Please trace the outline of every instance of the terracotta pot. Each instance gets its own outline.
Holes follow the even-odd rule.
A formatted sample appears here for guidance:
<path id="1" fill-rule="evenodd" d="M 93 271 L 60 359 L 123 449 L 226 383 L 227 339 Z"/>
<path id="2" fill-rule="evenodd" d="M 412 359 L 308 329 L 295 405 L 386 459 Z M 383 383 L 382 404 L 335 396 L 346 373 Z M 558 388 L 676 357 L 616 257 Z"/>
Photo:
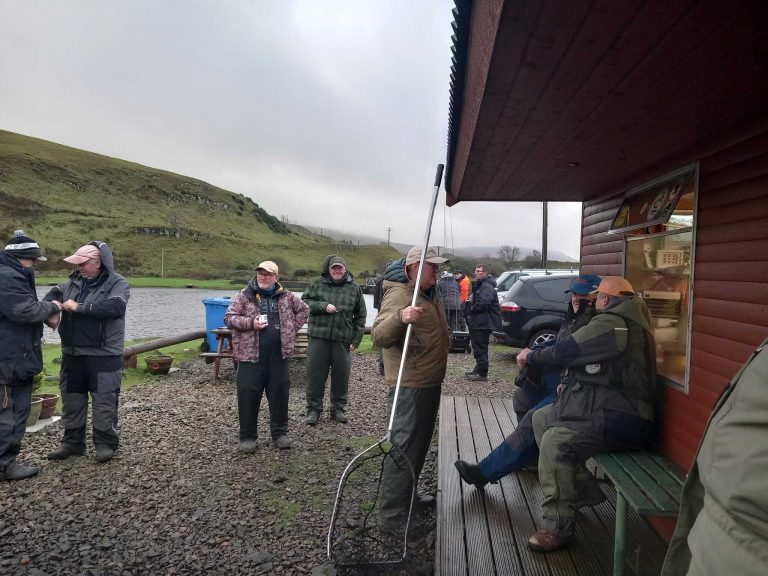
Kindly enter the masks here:
<path id="1" fill-rule="evenodd" d="M 31 402 L 31 406 L 30 410 L 29 415 L 26 422 L 26 426 L 30 426 L 34 425 L 37 421 L 40 415 L 42 409 L 43 399 L 39 398 L 33 397 Z"/>
<path id="2" fill-rule="evenodd" d="M 59 400 L 59 395 L 54 393 L 48 393 L 44 394 L 35 395 L 43 399 L 42 408 L 39 418 L 44 419 L 50 418 L 53 416 Z"/>
<path id="3" fill-rule="evenodd" d="M 146 356 L 145 360 L 148 372 L 154 375 L 162 374 L 164 375 L 169 373 L 173 360 L 173 356 Z"/>

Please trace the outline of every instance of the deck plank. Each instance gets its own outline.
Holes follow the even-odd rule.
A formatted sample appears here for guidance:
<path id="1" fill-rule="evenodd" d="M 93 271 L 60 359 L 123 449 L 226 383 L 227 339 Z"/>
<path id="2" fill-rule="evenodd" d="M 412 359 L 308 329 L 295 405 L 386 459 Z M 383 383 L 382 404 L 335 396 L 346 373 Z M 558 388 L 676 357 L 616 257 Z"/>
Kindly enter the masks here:
<path id="1" fill-rule="evenodd" d="M 441 397 L 438 462 L 438 477 L 436 563 L 435 572 L 436 576 L 467 576 L 466 551 L 464 537 L 462 498 L 460 479 L 448 469 L 453 467 L 453 463 L 458 456 L 455 414 L 454 397 L 445 396 Z"/>
<path id="2" fill-rule="evenodd" d="M 512 576 L 562 576 L 611 574 L 615 517 L 615 492 L 611 483 L 600 484 L 608 499 L 598 506 L 582 509 L 574 543 L 562 550 L 547 554 L 534 553 L 527 548 L 527 539 L 541 523 L 541 490 L 536 473 L 522 472 L 508 475 L 497 484 L 489 485 L 482 491 L 462 483 L 452 463 L 459 458 L 474 463 L 483 458 L 514 429 L 516 421 L 511 400 L 502 398 L 462 397 L 444 397 L 441 402 L 438 466 L 438 528 L 435 573 L 440 575 L 473 576 L 497 575 Z M 659 573 L 667 546 L 639 515 L 630 509 L 627 518 L 627 573 L 652 576 Z M 597 464 L 590 460 L 589 465 L 593 470 Z"/>

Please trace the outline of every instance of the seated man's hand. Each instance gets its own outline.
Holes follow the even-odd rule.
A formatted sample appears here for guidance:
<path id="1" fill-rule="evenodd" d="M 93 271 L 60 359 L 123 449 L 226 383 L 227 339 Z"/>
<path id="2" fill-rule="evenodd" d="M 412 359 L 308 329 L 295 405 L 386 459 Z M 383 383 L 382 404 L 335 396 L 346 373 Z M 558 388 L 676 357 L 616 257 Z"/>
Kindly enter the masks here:
<path id="1" fill-rule="evenodd" d="M 526 361 L 528 354 L 532 351 L 528 348 L 523 348 L 518 354 L 516 359 L 517 363 L 520 368 L 524 367 L 526 365 Z"/>

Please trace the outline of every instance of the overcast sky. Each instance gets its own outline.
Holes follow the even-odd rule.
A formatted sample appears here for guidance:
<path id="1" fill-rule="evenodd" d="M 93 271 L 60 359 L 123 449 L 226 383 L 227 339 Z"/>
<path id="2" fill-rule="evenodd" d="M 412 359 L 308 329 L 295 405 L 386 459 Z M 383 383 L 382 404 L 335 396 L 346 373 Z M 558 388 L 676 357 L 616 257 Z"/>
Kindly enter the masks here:
<path id="1" fill-rule="evenodd" d="M 389 226 L 393 242 L 419 243 L 423 236 L 436 165 L 446 161 L 452 0 L 176 0 L 105 2 L 101 0 L 0 0 L 0 128 L 198 178 L 233 192 L 247 194 L 273 215 L 312 227 L 322 226 L 386 239 Z M 463 247 L 507 244 L 539 248 L 541 241 L 541 204 L 464 202 L 444 211 L 445 193 L 442 189 L 430 242 Z M 579 257 L 580 203 L 549 204 L 549 249 Z"/>

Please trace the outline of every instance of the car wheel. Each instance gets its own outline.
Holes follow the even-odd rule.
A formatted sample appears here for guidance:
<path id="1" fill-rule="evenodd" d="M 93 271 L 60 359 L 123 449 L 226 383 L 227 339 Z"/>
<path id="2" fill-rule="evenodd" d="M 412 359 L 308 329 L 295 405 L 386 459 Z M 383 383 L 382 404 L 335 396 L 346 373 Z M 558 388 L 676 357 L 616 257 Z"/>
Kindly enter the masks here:
<path id="1" fill-rule="evenodd" d="M 542 345 L 553 342 L 557 335 L 557 331 L 553 329 L 544 329 L 536 332 L 531 336 L 528 343 L 528 347 L 532 348 L 536 345 Z"/>

